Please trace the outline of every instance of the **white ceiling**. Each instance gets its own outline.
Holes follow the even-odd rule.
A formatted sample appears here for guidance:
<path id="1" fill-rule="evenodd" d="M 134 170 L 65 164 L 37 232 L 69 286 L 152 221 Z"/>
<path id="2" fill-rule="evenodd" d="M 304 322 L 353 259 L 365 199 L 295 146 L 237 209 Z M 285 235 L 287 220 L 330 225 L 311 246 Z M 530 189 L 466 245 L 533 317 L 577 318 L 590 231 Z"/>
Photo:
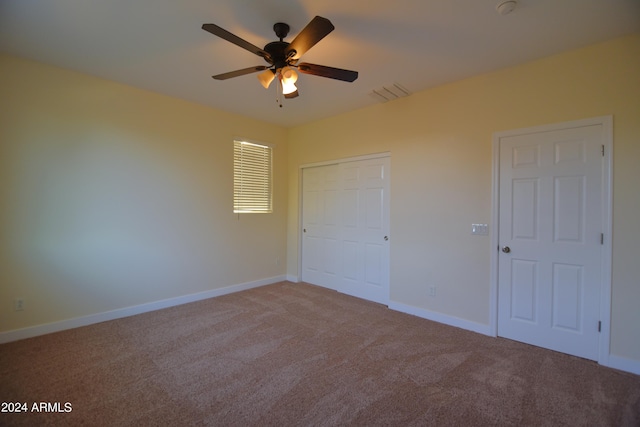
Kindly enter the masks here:
<path id="1" fill-rule="evenodd" d="M 96 76 L 285 126 L 293 126 L 377 103 L 369 94 L 372 90 L 397 82 L 412 92 L 640 31 L 640 0 L 520 0 L 514 13 L 503 16 L 495 11 L 497 0 L 116 0 L 0 0 L 0 51 Z M 252 74 L 224 81 L 212 80 L 212 75 L 256 65 L 266 65 L 263 59 L 201 29 L 202 23 L 214 23 L 260 47 L 277 39 L 271 26 L 278 21 L 290 24 L 291 30 L 285 41 L 290 41 L 316 15 L 327 17 L 336 29 L 303 56 L 302 61 L 359 71 L 359 77 L 353 84 L 309 75 L 301 75 L 297 84 L 301 96 L 284 102 L 284 108 L 277 107 L 275 85 L 266 91 Z"/>

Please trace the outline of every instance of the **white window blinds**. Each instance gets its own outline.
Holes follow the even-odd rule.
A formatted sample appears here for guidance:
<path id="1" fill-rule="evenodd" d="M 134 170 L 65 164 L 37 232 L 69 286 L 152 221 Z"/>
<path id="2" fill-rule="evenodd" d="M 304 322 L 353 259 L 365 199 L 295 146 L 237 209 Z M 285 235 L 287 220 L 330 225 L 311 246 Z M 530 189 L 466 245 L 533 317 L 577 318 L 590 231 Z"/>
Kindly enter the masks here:
<path id="1" fill-rule="evenodd" d="M 244 141 L 236 140 L 234 144 L 234 213 L 272 213 L 272 148 L 268 146 Z"/>

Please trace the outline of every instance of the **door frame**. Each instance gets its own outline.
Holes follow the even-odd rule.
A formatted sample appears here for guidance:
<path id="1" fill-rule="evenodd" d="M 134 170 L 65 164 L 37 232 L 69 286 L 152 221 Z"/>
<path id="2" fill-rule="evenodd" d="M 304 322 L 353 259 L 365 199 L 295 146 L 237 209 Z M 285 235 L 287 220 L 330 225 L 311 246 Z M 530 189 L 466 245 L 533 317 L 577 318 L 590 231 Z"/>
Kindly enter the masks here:
<path id="1" fill-rule="evenodd" d="M 303 227 L 303 169 L 308 168 L 338 164 L 357 161 L 367 160 L 386 157 L 391 158 L 391 152 L 383 152 L 344 158 L 303 164 L 299 165 L 298 170 L 298 221 L 297 230 L 298 240 L 297 238 L 298 246 L 297 255 L 298 259 L 297 266 L 297 278 L 296 282 L 302 281 L 302 268 L 303 246 L 303 234 L 301 231 Z"/>
<path id="2" fill-rule="evenodd" d="M 611 281 L 612 239 L 613 151 L 613 115 L 591 118 L 497 132 L 493 134 L 492 195 L 492 213 L 490 233 L 491 250 L 490 287 L 490 335 L 498 337 L 498 300 L 499 230 L 499 214 L 500 144 L 502 138 L 533 133 L 559 130 L 594 125 L 601 125 L 603 129 L 603 141 L 604 149 L 602 183 L 602 213 L 604 238 L 602 249 L 600 288 L 600 310 L 601 328 L 598 348 L 598 364 L 608 366 L 609 362 L 611 322 Z"/>

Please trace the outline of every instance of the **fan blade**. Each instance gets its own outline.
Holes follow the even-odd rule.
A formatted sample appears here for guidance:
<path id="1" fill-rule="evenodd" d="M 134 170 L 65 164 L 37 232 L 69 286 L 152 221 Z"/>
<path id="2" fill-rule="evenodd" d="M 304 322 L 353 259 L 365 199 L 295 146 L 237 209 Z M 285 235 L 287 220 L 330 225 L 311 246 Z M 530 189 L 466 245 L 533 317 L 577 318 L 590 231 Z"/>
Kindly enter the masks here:
<path id="1" fill-rule="evenodd" d="M 210 23 L 202 24 L 202 29 L 211 33 L 240 47 L 248 51 L 264 58 L 271 63 L 271 58 L 269 53 L 258 47 L 237 36 L 222 28 L 214 24 Z"/>
<path id="2" fill-rule="evenodd" d="M 358 76 L 358 72 L 354 71 L 331 67 L 307 63 L 301 63 L 298 65 L 298 69 L 301 73 L 308 74 L 340 80 L 350 82 L 352 82 L 356 80 Z"/>
<path id="3" fill-rule="evenodd" d="M 229 72 L 213 76 L 212 77 L 217 80 L 225 80 L 231 78 L 240 76 L 256 72 L 265 70 L 269 67 L 265 66 L 256 66 L 234 71 Z"/>
<path id="4" fill-rule="evenodd" d="M 285 53 L 288 59 L 293 60 L 297 60 L 306 52 L 317 43 L 331 32 L 335 28 L 331 22 L 327 19 L 316 15 L 307 25 L 294 39 L 287 48 Z"/>

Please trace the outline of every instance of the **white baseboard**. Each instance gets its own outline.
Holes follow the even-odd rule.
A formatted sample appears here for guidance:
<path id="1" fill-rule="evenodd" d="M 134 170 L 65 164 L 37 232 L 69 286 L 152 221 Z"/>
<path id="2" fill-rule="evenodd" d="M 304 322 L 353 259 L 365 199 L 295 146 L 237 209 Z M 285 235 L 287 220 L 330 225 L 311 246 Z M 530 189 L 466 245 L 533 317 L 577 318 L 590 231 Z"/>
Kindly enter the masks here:
<path id="1" fill-rule="evenodd" d="M 640 361 L 626 358 L 610 354 L 608 358 L 606 366 L 611 368 L 620 370 L 635 374 L 640 376 Z"/>
<path id="2" fill-rule="evenodd" d="M 425 319 L 471 331 L 485 335 L 491 335 L 490 326 L 448 315 L 396 302 L 390 302 L 388 306 L 391 309 L 420 317 Z"/>
<path id="3" fill-rule="evenodd" d="M 284 275 L 229 286 L 177 297 L 104 312 L 89 315 L 75 318 L 8 331 L 0 333 L 0 344 L 65 330 L 144 313 L 215 297 L 263 286 L 287 280 Z"/>
<path id="4" fill-rule="evenodd" d="M 298 277 L 299 276 L 290 275 L 286 275 L 286 280 L 293 283 L 299 283 L 300 281 Z"/>
<path id="5" fill-rule="evenodd" d="M 494 336 L 491 332 L 490 325 L 485 325 L 436 312 L 396 302 L 390 302 L 388 306 L 391 309 L 420 317 L 437 322 L 490 336 Z M 635 374 L 640 375 L 640 361 L 609 354 L 605 360 L 600 361 L 600 364 L 607 367 Z"/>

